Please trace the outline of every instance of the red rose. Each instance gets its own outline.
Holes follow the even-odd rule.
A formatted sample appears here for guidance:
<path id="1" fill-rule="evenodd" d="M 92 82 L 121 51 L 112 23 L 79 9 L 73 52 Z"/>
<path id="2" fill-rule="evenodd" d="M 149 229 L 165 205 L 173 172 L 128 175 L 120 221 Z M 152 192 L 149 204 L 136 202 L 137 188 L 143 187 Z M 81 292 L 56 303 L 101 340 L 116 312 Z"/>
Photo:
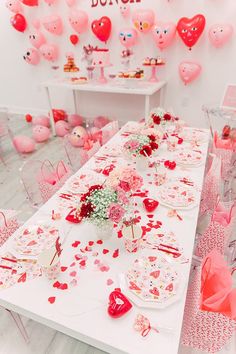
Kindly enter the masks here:
<path id="1" fill-rule="evenodd" d="M 150 145 L 152 150 L 157 150 L 159 147 L 159 145 L 155 142 L 151 142 Z"/>
<path id="2" fill-rule="evenodd" d="M 88 192 L 84 194 L 81 196 L 80 202 L 81 201 L 82 202 L 86 201 L 87 197 L 91 196 L 90 195 L 90 193 Z"/>
<path id="3" fill-rule="evenodd" d="M 95 191 L 97 190 L 101 190 L 103 187 L 100 185 L 94 185 L 90 187 L 88 193 L 90 194 Z"/>
<path id="4" fill-rule="evenodd" d="M 144 145 L 142 149 L 141 151 L 140 149 L 140 154 L 144 156 L 150 156 L 152 154 L 152 150 L 150 146 L 148 145 Z"/>
<path id="5" fill-rule="evenodd" d="M 165 121 L 170 121 L 172 117 L 171 116 L 169 113 L 164 114 L 164 117 L 163 117 Z"/>
<path id="6" fill-rule="evenodd" d="M 148 135 L 148 138 L 152 141 L 156 141 L 156 139 L 155 135 L 151 134 L 153 135 Z"/>
<path id="7" fill-rule="evenodd" d="M 80 216 L 84 218 L 90 217 L 91 214 L 94 210 L 94 208 L 91 202 L 89 202 L 85 204 L 82 204 L 80 211 Z"/>
<path id="8" fill-rule="evenodd" d="M 154 124 L 160 125 L 161 121 L 161 120 L 160 116 L 153 115 L 153 118 L 152 116 Z"/>
<path id="9" fill-rule="evenodd" d="M 124 181 L 120 181 L 119 186 L 120 188 L 126 192 L 129 192 L 130 190 L 130 184 L 128 182 Z"/>

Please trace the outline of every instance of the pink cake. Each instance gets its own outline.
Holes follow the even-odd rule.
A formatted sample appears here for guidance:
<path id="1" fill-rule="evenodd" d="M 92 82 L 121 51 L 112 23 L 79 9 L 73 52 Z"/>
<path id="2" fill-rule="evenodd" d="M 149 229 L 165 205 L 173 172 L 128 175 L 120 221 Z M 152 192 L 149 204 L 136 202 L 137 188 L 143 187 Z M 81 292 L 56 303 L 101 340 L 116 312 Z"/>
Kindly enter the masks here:
<path id="1" fill-rule="evenodd" d="M 94 66 L 98 66 L 102 67 L 105 66 L 109 66 L 110 64 L 110 54 L 108 49 L 95 49 L 93 52 L 93 61 L 92 65 Z"/>

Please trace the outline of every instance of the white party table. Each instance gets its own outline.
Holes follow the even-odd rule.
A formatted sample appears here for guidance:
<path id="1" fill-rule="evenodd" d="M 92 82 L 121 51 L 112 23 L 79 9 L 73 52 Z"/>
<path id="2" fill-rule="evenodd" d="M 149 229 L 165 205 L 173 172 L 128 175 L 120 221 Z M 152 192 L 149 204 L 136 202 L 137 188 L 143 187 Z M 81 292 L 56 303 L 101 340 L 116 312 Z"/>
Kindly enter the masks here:
<path id="1" fill-rule="evenodd" d="M 50 281 L 43 276 L 18 284 L 6 289 L 0 290 L 0 305 L 91 345 L 112 354 L 141 354 L 145 353 L 170 354 L 177 354 L 179 346 L 185 303 L 188 282 L 194 245 L 196 228 L 208 146 L 209 134 L 208 130 L 202 130 L 206 135 L 206 139 L 198 148 L 203 154 L 202 164 L 197 167 L 182 167 L 178 164 L 175 170 L 168 170 L 168 178 L 173 179 L 186 176 L 193 181 L 196 189 L 197 204 L 190 210 L 177 210 L 183 220 L 166 216 L 170 209 L 160 204 L 154 213 L 154 221 L 162 221 L 164 229 L 173 231 L 184 250 L 184 255 L 189 261 L 176 265 L 181 275 L 181 291 L 176 301 L 169 306 L 162 309 L 138 307 L 133 302 L 133 307 L 129 312 L 119 319 L 113 319 L 107 314 L 108 298 L 111 291 L 120 287 L 120 277 L 135 260 L 148 250 L 141 250 L 137 253 L 128 253 L 125 249 L 122 238 L 116 237 L 116 233 L 101 245 L 97 245 L 95 231 L 92 225 L 86 223 L 74 224 L 67 222 L 64 217 L 69 211 L 65 208 L 66 203 L 59 196 L 62 191 L 68 193 L 72 181 L 91 170 L 98 167 L 103 168 L 102 164 L 109 164 L 115 160 L 117 165 L 125 166 L 128 162 L 121 154 L 116 158 L 114 151 L 118 151 L 126 138 L 123 133 L 136 124 L 129 122 L 91 159 L 73 176 L 66 183 L 61 190 L 57 193 L 32 216 L 13 236 L 17 236 L 28 225 L 36 224 L 42 221 L 57 226 L 63 239 L 63 252 L 61 258 L 61 264 L 69 269 L 59 275 L 59 282 L 70 282 L 69 268 L 75 269 L 78 274 L 76 286 L 69 286 L 69 290 L 60 290 L 53 287 L 53 281 Z M 134 320 L 137 314 L 144 314 L 150 321 L 152 326 L 162 327 L 159 334 L 152 330 L 145 339 L 133 329 Z M 82 270 L 75 258 L 75 254 L 81 254 L 80 247 L 83 251 L 89 241 L 95 241 L 91 252 L 82 253 L 88 257 L 86 268 Z M 142 190 L 147 188 L 149 197 L 159 200 L 158 187 L 153 185 L 147 174 L 143 174 L 144 182 Z M 168 152 L 164 143 L 158 151 L 158 159 L 166 159 L 173 160 L 175 152 Z M 98 258 L 106 263 L 111 269 L 107 272 L 97 271 L 94 261 Z M 147 216 L 142 206 L 142 199 L 136 196 L 136 200 L 143 222 Z M 1 256 L 11 249 L 11 237 L 0 250 Z M 61 212 L 62 218 L 56 221 L 51 220 L 52 210 Z M 103 163 L 99 162 L 98 156 L 107 156 L 110 150 L 114 152 Z M 119 254 L 118 258 L 113 258 L 113 251 L 119 248 Z M 82 243 L 76 248 L 71 245 L 77 240 Z M 47 300 L 51 297 L 55 297 L 55 302 L 52 304 Z M 107 285 L 107 279 L 112 279 L 113 285 Z M 190 147 L 189 143 L 185 142 L 181 147 Z M 104 249 L 110 250 L 107 254 L 102 253 Z M 154 173 L 149 169 L 148 174 Z"/>
<path id="2" fill-rule="evenodd" d="M 98 93 L 115 94 L 136 95 L 145 97 L 144 104 L 144 116 L 147 121 L 150 110 L 150 97 L 156 94 L 156 93 L 160 93 L 160 98 L 159 103 L 161 107 L 163 105 L 164 89 L 166 85 L 166 81 L 161 81 L 153 83 L 147 81 L 143 81 L 131 84 L 114 81 L 110 81 L 106 84 L 100 84 L 96 81 L 90 82 L 83 84 L 75 84 L 71 83 L 66 79 L 54 79 L 42 83 L 41 86 L 45 88 L 49 107 L 50 111 L 50 121 L 52 129 L 53 134 L 55 135 L 55 123 L 53 117 L 52 110 L 53 108 L 51 95 L 50 88 L 54 88 L 71 90 L 73 94 L 74 108 L 76 113 L 78 113 L 78 104 L 77 106 L 79 92 L 91 92 Z M 155 102 L 155 106 L 158 104 Z"/>

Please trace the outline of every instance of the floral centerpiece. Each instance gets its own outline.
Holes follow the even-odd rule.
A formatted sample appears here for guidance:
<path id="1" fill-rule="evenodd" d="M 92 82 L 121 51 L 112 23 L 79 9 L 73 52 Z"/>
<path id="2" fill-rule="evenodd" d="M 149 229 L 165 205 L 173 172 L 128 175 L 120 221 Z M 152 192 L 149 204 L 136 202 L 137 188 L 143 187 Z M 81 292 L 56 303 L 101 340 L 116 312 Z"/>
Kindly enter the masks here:
<path id="1" fill-rule="evenodd" d="M 149 120 L 148 121 L 148 125 L 152 127 L 159 126 L 164 126 L 171 122 L 173 122 L 175 121 L 175 117 L 170 113 L 164 109 L 160 107 L 157 107 L 150 112 Z"/>
<path id="2" fill-rule="evenodd" d="M 117 191 L 119 199 L 126 205 L 129 201 L 128 196 L 127 198 L 126 193 L 130 194 L 140 188 L 143 184 L 143 179 L 136 171 L 136 170 L 130 167 L 119 167 L 112 171 L 106 181 L 106 185 L 113 189 Z"/>
<path id="3" fill-rule="evenodd" d="M 155 130 L 151 131 L 149 129 L 145 129 L 139 134 L 134 134 L 124 145 L 124 149 L 126 153 L 132 157 L 147 157 L 151 156 L 153 152 L 157 150 L 159 147 L 160 136 L 155 134 Z M 145 131 L 147 131 L 147 134 L 145 134 Z"/>

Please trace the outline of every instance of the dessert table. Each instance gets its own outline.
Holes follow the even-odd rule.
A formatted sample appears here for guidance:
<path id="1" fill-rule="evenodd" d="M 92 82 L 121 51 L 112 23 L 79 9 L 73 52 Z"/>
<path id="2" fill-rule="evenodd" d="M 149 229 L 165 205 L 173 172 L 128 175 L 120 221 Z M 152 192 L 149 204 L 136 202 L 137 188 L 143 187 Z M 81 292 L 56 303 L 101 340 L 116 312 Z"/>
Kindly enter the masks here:
<path id="1" fill-rule="evenodd" d="M 124 83 L 115 81 L 110 81 L 106 84 L 101 84 L 94 82 L 90 83 L 90 82 L 82 84 L 74 84 L 65 79 L 54 79 L 42 83 L 41 86 L 45 89 L 47 97 L 49 107 L 50 111 L 50 122 L 52 129 L 53 134 L 55 135 L 55 124 L 52 113 L 53 106 L 52 103 L 52 99 L 50 91 L 50 88 L 67 89 L 72 91 L 74 104 L 75 113 L 78 113 L 78 93 L 81 92 L 107 93 L 112 94 L 123 94 L 143 96 L 144 98 L 144 116 L 146 120 L 151 109 L 150 104 L 150 97 L 158 93 L 160 93 L 159 105 L 163 105 L 164 94 L 164 90 L 166 85 L 166 81 L 161 81 L 152 83 L 145 81 L 138 82 L 131 86 L 129 85 L 124 85 Z M 155 102 L 155 106 L 158 104 Z"/>
<path id="2" fill-rule="evenodd" d="M 181 255 L 180 260 L 176 261 L 164 253 L 148 249 L 144 247 L 136 253 L 129 253 L 125 250 L 124 243 L 118 230 L 114 228 L 113 236 L 108 240 L 102 242 L 96 238 L 95 230 L 92 225 L 87 223 L 73 224 L 66 221 L 65 217 L 70 209 L 77 204 L 76 198 L 69 199 L 63 198 L 75 186 L 74 182 L 89 175 L 91 185 L 102 182 L 106 177 L 98 171 L 113 163 L 117 166 L 122 165 L 135 164 L 122 155 L 122 146 L 138 123 L 129 122 L 105 145 L 74 175 L 66 182 L 62 189 L 58 192 L 31 217 L 0 249 L 0 256 L 12 251 L 12 240 L 30 225 L 40 225 L 46 223 L 51 225 L 58 229 L 62 239 L 61 272 L 57 280 L 67 286 L 58 289 L 53 281 L 49 281 L 45 276 L 37 276 L 33 279 L 20 278 L 17 285 L 0 289 L 0 305 L 89 344 L 109 353 L 116 354 L 128 353 L 133 354 L 154 353 L 177 354 L 179 345 L 186 295 L 194 245 L 202 185 L 208 148 L 209 134 L 208 130 L 187 129 L 188 133 L 199 132 L 205 137 L 198 145 L 197 150 L 202 156 L 201 163 L 197 165 L 184 165 L 177 162 L 176 169 L 166 169 L 169 181 L 179 181 L 187 179 L 194 186 L 195 200 L 194 206 L 177 210 L 177 215 L 170 217 L 169 212 L 171 208 L 161 203 L 153 213 L 147 213 L 142 206 L 143 194 L 160 202 L 161 186 L 154 185 L 152 176 L 155 171 L 151 166 L 154 161 L 175 160 L 179 150 L 191 148 L 190 142 L 186 140 L 172 152 L 168 151 L 165 142 L 161 145 L 156 156 L 152 157 L 150 168 L 142 174 L 144 185 L 134 198 L 136 207 L 135 213 L 139 218 L 147 239 L 160 229 L 166 230 L 174 233 Z M 107 313 L 109 294 L 116 288 L 124 288 L 123 278 L 124 274 L 134 261 L 142 255 L 164 257 L 180 273 L 177 297 L 167 306 L 156 306 L 152 303 L 150 307 L 145 303 L 138 306 L 132 300 L 133 308 L 121 318 L 113 319 Z M 133 329 L 135 318 L 140 313 L 148 318 L 152 327 L 160 329 L 158 333 L 152 329 L 145 338 Z M 52 212 L 60 214 L 61 218 L 52 220 Z M 105 270 L 101 271 L 98 266 L 100 261 L 106 265 Z M 153 226 L 149 228 L 150 222 Z"/>

